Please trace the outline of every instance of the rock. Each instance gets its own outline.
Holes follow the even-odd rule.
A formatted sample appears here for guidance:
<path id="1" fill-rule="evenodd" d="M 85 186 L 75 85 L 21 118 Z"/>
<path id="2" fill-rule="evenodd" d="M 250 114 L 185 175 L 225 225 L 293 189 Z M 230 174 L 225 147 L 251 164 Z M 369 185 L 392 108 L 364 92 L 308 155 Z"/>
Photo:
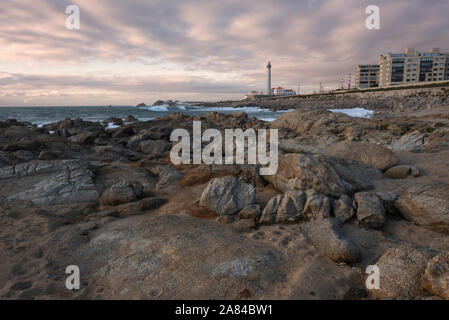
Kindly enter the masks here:
<path id="1" fill-rule="evenodd" d="M 423 276 L 422 281 L 423 286 L 426 290 L 447 300 L 449 300 L 449 252 L 447 252 L 434 257 L 429 263 L 428 263 Z"/>
<path id="2" fill-rule="evenodd" d="M 172 166 L 168 165 L 160 165 L 151 169 L 152 173 L 153 173 L 158 176 L 158 181 L 156 184 L 156 189 L 163 189 L 167 188 L 171 186 L 183 177 L 183 174 L 177 170 Z"/>
<path id="3" fill-rule="evenodd" d="M 146 154 L 160 154 L 164 153 L 167 148 L 168 144 L 163 140 L 146 140 L 148 141 L 144 141 L 139 144 L 141 151 Z"/>
<path id="4" fill-rule="evenodd" d="M 326 219 L 318 220 L 311 222 L 305 223 L 301 228 L 314 245 L 320 252 L 322 254 L 335 262 L 339 262 L 354 263 L 360 261 L 361 255 L 357 248 L 349 239 L 344 236 L 340 221 L 333 218 L 328 218 Z"/>
<path id="5" fill-rule="evenodd" d="M 283 198 L 283 195 L 278 195 L 273 197 L 268 201 L 268 202 L 264 209 L 260 218 L 259 221 L 260 224 L 272 224 L 274 223 L 276 218 L 276 214 L 278 210 L 278 208 Z"/>
<path id="6" fill-rule="evenodd" d="M 254 186 L 243 182 L 234 177 L 226 177 L 222 178 L 216 178 L 211 180 L 203 191 L 200 201 L 200 206 L 213 211 L 221 215 L 233 215 L 248 205 L 254 203 L 255 197 L 255 190 Z"/>
<path id="7" fill-rule="evenodd" d="M 340 158 L 356 160 L 364 163 L 383 171 L 395 165 L 398 161 L 397 156 L 390 150 L 381 146 L 367 142 L 363 142 L 343 141 L 326 149 L 325 153 L 326 155 Z"/>
<path id="8" fill-rule="evenodd" d="M 375 193 L 366 192 L 362 192 L 355 195 L 355 200 L 357 204 L 357 220 L 359 224 L 363 227 L 377 229 L 382 227 L 385 222 L 386 218 L 385 213 L 385 209 L 381 198 Z"/>
<path id="9" fill-rule="evenodd" d="M 390 168 L 384 173 L 385 177 L 392 179 L 405 179 L 409 174 L 411 170 L 411 166 L 407 165 L 399 165 Z"/>
<path id="10" fill-rule="evenodd" d="M 345 183 L 338 175 L 332 166 L 327 162 L 326 158 L 320 155 L 300 154 L 285 154 L 279 156 L 279 167 L 277 173 L 271 176 L 264 176 L 264 178 L 275 186 L 275 188 L 284 192 L 292 190 L 300 190 L 304 191 L 308 189 L 314 189 L 318 192 L 327 195 L 339 196 L 346 191 Z"/>
<path id="11" fill-rule="evenodd" d="M 396 200 L 397 200 L 399 196 L 397 193 L 393 192 L 377 192 L 377 194 L 382 200 L 383 201 L 386 212 L 386 213 L 397 216 L 400 214 L 394 204 Z"/>
<path id="12" fill-rule="evenodd" d="M 111 123 L 115 125 L 119 125 L 117 126 L 123 125 L 123 123 L 122 119 L 115 117 L 110 117 L 102 121 L 102 123 L 107 125 L 107 124 Z"/>
<path id="13" fill-rule="evenodd" d="M 416 130 L 414 131 L 404 135 L 397 139 L 393 140 L 389 146 L 390 149 L 396 151 L 406 151 L 419 152 L 423 146 L 425 142 L 425 139 L 427 135 Z"/>
<path id="14" fill-rule="evenodd" d="M 355 212 L 352 199 L 348 196 L 347 195 L 343 195 L 338 199 L 334 199 L 332 202 L 332 209 L 335 217 L 343 222 L 344 222 L 352 218 Z"/>
<path id="15" fill-rule="evenodd" d="M 40 160 L 51 160 L 55 158 L 56 158 L 55 154 L 50 151 L 47 150 L 41 151 L 37 158 Z"/>
<path id="16" fill-rule="evenodd" d="M 126 116 L 125 121 L 128 122 L 135 122 L 139 121 L 134 117 L 135 116 L 130 115 Z"/>
<path id="17" fill-rule="evenodd" d="M 105 130 L 104 127 L 99 124 L 95 125 L 89 126 L 81 131 L 76 137 L 76 142 L 80 143 L 81 144 L 90 144 L 94 143 L 95 139 L 101 135 L 101 134 L 105 134 Z"/>
<path id="18" fill-rule="evenodd" d="M 29 129 L 20 125 L 13 125 L 8 128 L 0 134 L 0 149 L 4 151 L 30 150 L 36 150 L 41 146 L 40 142 L 36 138 L 36 134 Z"/>
<path id="19" fill-rule="evenodd" d="M 100 205 L 110 205 L 115 206 L 113 205 L 123 204 L 136 201 L 141 197 L 143 188 L 141 184 L 133 181 L 122 181 L 113 185 L 109 189 L 104 192 L 99 200 Z"/>
<path id="20" fill-rule="evenodd" d="M 216 218 L 216 221 L 220 223 L 229 224 L 233 223 L 234 221 L 235 223 L 235 218 L 232 216 L 220 216 Z"/>
<path id="21" fill-rule="evenodd" d="M 276 222 L 293 222 L 298 221 L 303 218 L 302 212 L 304 208 L 306 195 L 303 191 L 292 190 L 294 191 L 287 191 L 284 195 L 278 207 L 276 218 Z"/>
<path id="22" fill-rule="evenodd" d="M 256 227 L 256 220 L 254 219 L 241 219 L 234 223 L 234 227 L 235 227 L 237 231 L 246 233 L 254 231 L 254 230 Z"/>
<path id="23" fill-rule="evenodd" d="M 21 161 L 25 162 L 35 160 L 37 157 L 37 155 L 33 152 L 26 150 L 19 150 L 14 152 L 13 151 L 13 156 L 17 158 Z"/>
<path id="24" fill-rule="evenodd" d="M 340 178 L 343 182 L 346 190 L 346 194 L 353 194 L 360 191 L 366 191 L 372 189 L 374 186 L 374 181 L 384 179 L 383 173 L 379 170 L 373 167 L 356 160 L 347 160 L 339 158 L 330 158 L 329 161 L 330 162 Z"/>
<path id="25" fill-rule="evenodd" d="M 424 227 L 431 229 L 438 232 L 449 234 L 449 185 L 443 184 L 431 184 L 433 185 L 414 186 L 410 188 L 404 193 L 399 198 L 395 203 L 395 206 L 406 219 Z"/>
<path id="26" fill-rule="evenodd" d="M 137 107 L 144 107 L 148 106 L 144 103 L 140 103 L 135 106 Z"/>
<path id="27" fill-rule="evenodd" d="M 394 298 L 411 299 L 419 295 L 421 291 L 421 284 L 420 280 L 426 268 L 426 265 L 429 258 L 418 251 L 407 247 L 389 248 L 375 264 L 379 268 L 380 276 L 380 289 L 374 289 L 370 290 L 372 294 L 375 298 L 385 298 L 390 299 Z"/>
<path id="28" fill-rule="evenodd" d="M 311 221 L 319 219 L 323 219 L 331 217 L 331 205 L 330 201 L 328 197 L 313 190 L 307 190 L 306 192 L 307 200 L 304 209 L 303 213 L 307 220 Z"/>
<path id="29" fill-rule="evenodd" d="M 165 104 L 165 101 L 161 100 L 157 100 L 157 101 L 153 103 L 153 106 L 159 106 Z"/>
<path id="30" fill-rule="evenodd" d="M 258 219 L 261 213 L 261 209 L 259 204 L 253 204 L 245 206 L 238 214 L 239 219 Z"/>
<path id="31" fill-rule="evenodd" d="M 137 208 L 142 211 L 150 210 L 159 208 L 161 206 L 165 203 L 165 200 L 162 198 L 153 197 L 149 198 L 146 198 L 139 201 L 137 205 Z"/>
<path id="32" fill-rule="evenodd" d="M 0 168 L 0 188 L 2 184 L 8 185 L 8 199 L 19 200 L 30 200 L 34 205 L 41 206 L 55 204 L 82 202 L 92 202 L 97 200 L 99 196 L 97 188 L 93 182 L 92 177 L 93 175 L 87 164 L 79 160 L 37 160 L 10 167 Z M 16 189 L 14 185 L 18 185 L 21 189 Z M 11 186 L 12 178 L 14 182 Z"/>
<path id="33" fill-rule="evenodd" d="M 246 113 L 241 111 L 237 111 L 237 112 L 232 113 L 232 116 L 235 118 L 240 118 L 247 119 L 248 117 Z"/>
<path id="34" fill-rule="evenodd" d="M 411 176 L 415 177 L 419 177 L 420 175 L 420 170 L 417 168 L 413 166 L 411 166 L 410 171 Z"/>

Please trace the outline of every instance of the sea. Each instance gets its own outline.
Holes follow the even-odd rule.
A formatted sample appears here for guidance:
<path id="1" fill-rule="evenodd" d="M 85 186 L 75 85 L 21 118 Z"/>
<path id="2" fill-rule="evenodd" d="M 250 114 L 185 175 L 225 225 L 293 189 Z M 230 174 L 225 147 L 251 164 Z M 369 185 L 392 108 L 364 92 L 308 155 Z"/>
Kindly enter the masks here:
<path id="1" fill-rule="evenodd" d="M 282 114 L 293 110 L 294 109 L 277 111 L 254 107 L 205 107 L 200 105 L 181 104 L 174 106 L 164 105 L 143 107 L 125 106 L 59 106 L 46 107 L 42 106 L 36 107 L 0 107 L 0 121 L 4 121 L 8 119 L 15 119 L 22 122 L 29 122 L 40 127 L 46 124 L 53 123 L 68 118 L 74 119 L 79 118 L 88 121 L 102 122 L 106 119 L 112 117 L 119 118 L 124 120 L 129 114 L 141 121 L 145 121 L 168 115 L 171 113 L 176 112 L 192 116 L 200 115 L 209 112 L 214 111 L 225 114 L 231 114 L 237 111 L 242 111 L 246 113 L 251 117 L 255 117 L 261 120 L 271 122 L 275 120 Z M 332 112 L 339 112 L 344 113 L 352 117 L 359 117 L 368 118 L 372 115 L 373 111 L 360 108 L 354 108 L 352 109 L 328 109 Z M 116 126 L 110 124 L 111 129 Z"/>
<path id="2" fill-rule="evenodd" d="M 125 106 L 59 106 L 46 107 L 42 106 L 36 107 L 0 107 L 0 121 L 4 121 L 8 119 L 14 119 L 24 122 L 30 122 L 40 127 L 41 126 L 68 118 L 74 119 L 79 118 L 88 121 L 94 121 L 101 122 L 110 117 L 120 118 L 124 120 L 126 116 L 131 115 L 141 121 L 145 121 L 150 120 L 167 115 L 174 112 L 179 112 L 191 116 L 200 115 L 209 112 L 214 111 L 225 114 L 231 114 L 237 111 L 242 111 L 253 117 L 266 121 L 274 121 L 282 114 L 292 110 L 273 111 L 269 109 L 265 109 L 253 107 L 243 107 L 239 108 L 227 107 L 206 107 L 198 105 L 181 104 L 174 106 L 164 105 L 143 107 Z"/>

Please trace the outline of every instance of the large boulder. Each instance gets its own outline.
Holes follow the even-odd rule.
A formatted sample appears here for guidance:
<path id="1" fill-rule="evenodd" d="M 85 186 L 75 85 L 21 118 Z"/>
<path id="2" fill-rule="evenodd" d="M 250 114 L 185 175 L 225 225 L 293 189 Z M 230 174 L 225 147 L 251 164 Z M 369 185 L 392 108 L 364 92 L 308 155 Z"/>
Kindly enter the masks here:
<path id="1" fill-rule="evenodd" d="M 390 150 L 381 146 L 372 143 L 366 142 L 342 141 L 326 149 L 325 154 L 329 156 L 340 158 L 356 160 L 359 161 L 383 171 L 395 165 L 398 161 L 397 156 Z"/>
<path id="2" fill-rule="evenodd" d="M 433 258 L 427 265 L 422 281 L 424 288 L 430 292 L 443 298 L 449 301 L 449 251 Z"/>
<path id="3" fill-rule="evenodd" d="M 341 262 L 354 263 L 360 261 L 361 255 L 356 246 L 349 239 L 344 236 L 340 221 L 333 218 L 329 218 L 327 219 L 318 220 L 311 222 L 305 223 L 301 228 L 317 249 L 325 256 L 335 262 Z"/>
<path id="4" fill-rule="evenodd" d="M 200 201 L 200 206 L 206 208 L 215 212 L 222 216 L 223 215 L 232 215 L 238 212 L 246 206 L 253 203 L 255 199 L 255 190 L 254 186 L 244 182 L 234 177 L 224 177 L 222 178 L 216 178 L 211 180 L 203 191 Z"/>
<path id="5" fill-rule="evenodd" d="M 325 157 L 320 155 L 300 154 L 285 154 L 279 156 L 278 169 L 277 174 L 270 176 L 264 176 L 264 178 L 275 186 L 275 188 L 284 192 L 292 190 L 299 190 L 304 191 L 308 189 L 313 189 L 323 194 L 337 196 L 339 196 L 345 192 L 347 188 L 347 184 L 340 178 L 335 170 L 327 161 Z"/>
<path id="6" fill-rule="evenodd" d="M 359 224 L 363 227 L 370 228 L 381 228 L 385 222 L 386 218 L 385 210 L 382 199 L 380 197 L 377 193 L 366 192 L 356 193 L 355 198 L 357 205 L 357 220 Z"/>
<path id="7" fill-rule="evenodd" d="M 80 202 L 92 202 L 97 200 L 99 196 L 98 190 L 92 179 L 93 174 L 86 163 L 78 160 L 42 160 L 40 161 L 33 161 L 17 165 L 13 167 L 5 167 L 0 169 L 0 195 L 3 194 L 9 199 L 22 200 L 29 200 L 35 205 L 42 206 L 47 205 Z"/>
<path id="8" fill-rule="evenodd" d="M 101 135 L 106 133 L 104 127 L 100 124 L 96 124 L 98 125 L 93 125 L 89 126 L 82 130 L 79 134 L 74 137 L 76 137 L 76 141 L 74 142 L 77 142 L 81 144 L 90 144 L 94 143 L 95 139 Z"/>
<path id="9" fill-rule="evenodd" d="M 434 185 L 413 186 L 403 193 L 395 203 L 395 206 L 406 219 L 424 227 L 440 232 L 449 234 L 449 185 L 445 184 L 432 184 Z"/>
<path id="10" fill-rule="evenodd" d="M 380 278 L 380 289 L 372 289 L 371 292 L 375 298 L 385 298 L 390 299 L 394 298 L 411 299 L 417 296 L 421 293 L 421 277 L 424 273 L 429 258 L 415 249 L 405 247 L 389 248 L 375 264 L 379 268 Z"/>

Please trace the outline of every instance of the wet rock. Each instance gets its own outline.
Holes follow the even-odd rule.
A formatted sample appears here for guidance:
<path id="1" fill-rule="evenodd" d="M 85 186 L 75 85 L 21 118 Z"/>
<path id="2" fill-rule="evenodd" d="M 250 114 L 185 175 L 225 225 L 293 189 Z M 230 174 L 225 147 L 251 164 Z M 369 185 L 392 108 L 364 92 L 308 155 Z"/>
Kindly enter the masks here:
<path id="1" fill-rule="evenodd" d="M 367 228 L 381 228 L 385 222 L 386 218 L 385 213 L 385 209 L 381 198 L 375 193 L 366 192 L 362 192 L 355 195 L 355 200 L 357 204 L 357 220 L 360 226 Z"/>
<path id="2" fill-rule="evenodd" d="M 200 201 L 200 206 L 213 211 L 221 215 L 233 215 L 248 205 L 254 203 L 255 197 L 255 190 L 254 186 L 243 182 L 234 177 L 226 177 L 222 178 L 216 178 L 211 180 L 203 191 Z"/>
<path id="3" fill-rule="evenodd" d="M 326 219 L 318 220 L 301 225 L 301 228 L 317 249 L 325 256 L 335 262 L 342 262 L 353 263 L 358 262 L 361 258 L 361 254 L 354 244 L 349 239 L 344 236 L 340 221 L 333 218 L 328 218 Z"/>
<path id="4" fill-rule="evenodd" d="M 428 263 L 423 276 L 422 282 L 425 289 L 433 294 L 437 295 L 449 301 L 449 252 L 446 252 L 435 257 Z"/>
<path id="5" fill-rule="evenodd" d="M 433 185 L 414 186 L 410 188 L 404 193 L 399 198 L 395 203 L 395 206 L 406 219 L 424 227 L 440 232 L 449 234 L 449 185 L 443 184 L 431 184 Z"/>
<path id="6" fill-rule="evenodd" d="M 273 224 L 275 221 L 278 208 L 283 198 L 283 195 L 279 195 L 272 197 L 268 202 L 264 209 L 260 218 L 259 221 L 260 224 Z"/>
<path id="7" fill-rule="evenodd" d="M 372 295 L 376 298 L 385 298 L 389 299 L 394 298 L 410 299 L 418 296 L 421 292 L 421 277 L 424 273 L 429 258 L 418 251 L 407 247 L 389 248 L 375 264 L 379 268 L 380 276 L 380 289 L 374 289 L 370 290 Z"/>

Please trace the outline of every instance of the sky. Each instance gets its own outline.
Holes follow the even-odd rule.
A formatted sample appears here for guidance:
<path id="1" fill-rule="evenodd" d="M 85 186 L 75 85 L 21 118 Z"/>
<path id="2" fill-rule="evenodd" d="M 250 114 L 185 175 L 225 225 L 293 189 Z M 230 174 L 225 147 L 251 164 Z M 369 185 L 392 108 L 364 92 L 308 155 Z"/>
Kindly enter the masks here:
<path id="1" fill-rule="evenodd" d="M 380 54 L 400 52 L 409 47 L 424 51 L 436 47 L 449 52 L 449 0 L 245 0 L 68 0 L 2 0 L 0 7 L 0 106 L 135 105 L 142 102 L 150 104 L 159 99 L 206 101 L 216 100 L 239 99 L 250 90 L 263 91 L 266 86 L 266 64 L 269 59 L 272 65 L 272 85 L 296 90 L 299 83 L 301 92 L 311 92 L 319 89 L 320 81 L 326 90 L 336 88 L 340 77 L 344 77 L 346 84 L 349 72 L 354 73 L 356 64 L 377 63 Z M 380 30 L 368 30 L 365 26 L 366 15 L 365 10 L 368 5 L 377 5 L 380 9 Z M 77 5 L 80 10 L 80 30 L 66 29 L 66 8 L 70 5 Z"/>

